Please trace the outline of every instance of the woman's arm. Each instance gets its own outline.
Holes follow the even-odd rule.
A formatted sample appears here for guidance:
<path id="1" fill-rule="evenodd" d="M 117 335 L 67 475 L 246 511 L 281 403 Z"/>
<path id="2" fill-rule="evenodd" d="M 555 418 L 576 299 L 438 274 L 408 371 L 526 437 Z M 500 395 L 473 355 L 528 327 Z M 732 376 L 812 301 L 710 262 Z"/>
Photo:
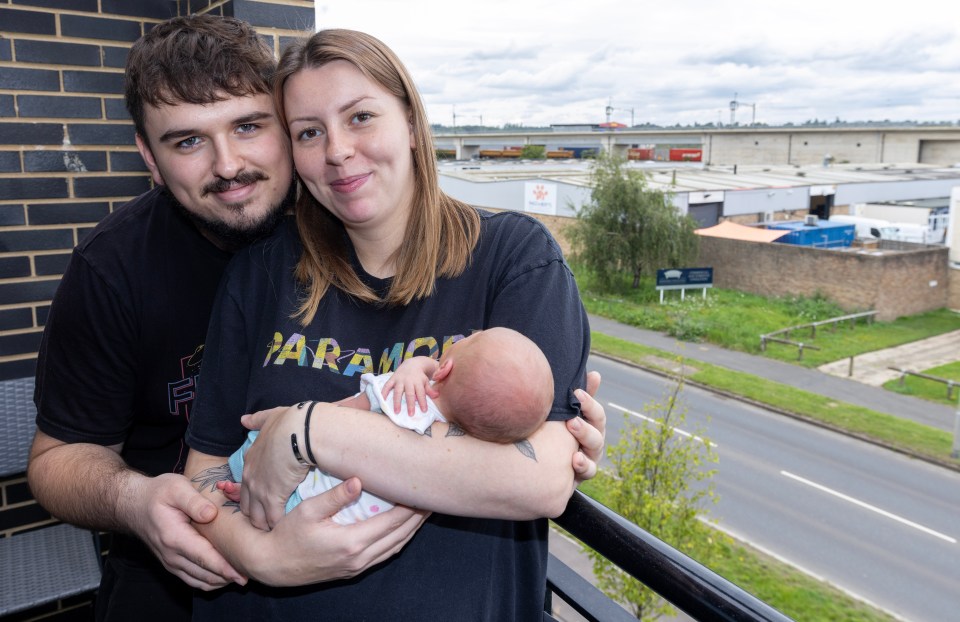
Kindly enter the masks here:
<path id="1" fill-rule="evenodd" d="M 499 444 L 480 441 L 447 424 L 435 423 L 427 436 L 399 428 L 384 417 L 367 412 L 336 410 L 324 404 L 317 404 L 310 427 L 311 442 L 319 467 L 337 476 L 355 474 L 362 476 L 369 490 L 396 503 L 454 515 L 521 520 L 560 515 L 575 486 L 571 457 L 577 449 L 577 442 L 562 422 L 547 422 L 524 442 L 513 444 Z M 396 465 L 404 465 L 400 474 Z"/>
<path id="2" fill-rule="evenodd" d="M 314 407 L 310 422 L 310 446 L 320 468 L 342 478 L 357 475 L 370 492 L 404 505 L 456 515 L 522 520 L 561 514 L 577 482 L 594 476 L 602 453 L 605 416 L 602 406 L 583 390 L 576 391 L 585 418 L 566 422 L 547 422 L 523 444 L 500 444 L 485 442 L 466 436 L 445 424 L 433 424 L 430 435 L 422 436 L 394 425 L 382 415 L 319 403 Z M 296 434 L 301 451 L 305 451 L 304 432 L 307 408 L 289 407 L 264 411 L 244 418 L 245 426 L 262 431 L 246 455 L 244 477 L 244 504 L 254 526 L 274 526 L 283 516 L 283 503 L 302 478 L 295 459 L 290 446 L 290 434 Z M 600 377 L 595 373 L 587 387 L 596 392 Z"/>
<path id="3" fill-rule="evenodd" d="M 352 478 L 320 496 L 306 500 L 295 508 L 281 524 L 271 531 L 262 531 L 252 526 L 247 518 L 216 489 L 216 483 L 230 478 L 226 458 L 207 455 L 191 449 L 186 463 L 185 474 L 202 495 L 221 507 L 216 517 L 211 523 L 196 526 L 222 555 L 244 574 L 268 585 L 279 586 L 301 585 L 352 577 L 396 554 L 410 540 L 428 514 L 398 506 L 374 518 L 343 527 L 329 519 L 342 507 L 356 500 L 362 490 L 358 479 Z"/>

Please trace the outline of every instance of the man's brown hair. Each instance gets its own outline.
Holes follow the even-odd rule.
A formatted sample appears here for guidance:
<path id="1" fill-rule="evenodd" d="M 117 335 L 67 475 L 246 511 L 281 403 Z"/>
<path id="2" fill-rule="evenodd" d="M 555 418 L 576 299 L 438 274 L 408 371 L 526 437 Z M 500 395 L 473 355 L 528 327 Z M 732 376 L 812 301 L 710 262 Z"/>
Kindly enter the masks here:
<path id="1" fill-rule="evenodd" d="M 133 45 L 127 58 L 125 78 L 126 105 L 138 133 L 145 138 L 144 105 L 208 104 L 228 97 L 270 93 L 272 77 L 276 67 L 276 60 L 271 50 L 252 27 L 244 21 L 233 18 L 204 14 L 176 17 L 156 25 Z"/>

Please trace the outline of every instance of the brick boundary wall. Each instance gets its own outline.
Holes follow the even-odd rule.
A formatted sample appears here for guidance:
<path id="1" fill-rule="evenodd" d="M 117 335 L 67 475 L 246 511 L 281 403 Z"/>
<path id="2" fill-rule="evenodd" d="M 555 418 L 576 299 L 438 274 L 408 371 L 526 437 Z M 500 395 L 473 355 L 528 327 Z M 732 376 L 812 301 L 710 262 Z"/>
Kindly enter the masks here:
<path id="1" fill-rule="evenodd" d="M 700 255 L 697 265 L 714 266 L 715 286 L 765 295 L 814 295 L 819 291 L 829 296 L 849 311 L 879 309 L 878 319 L 885 321 L 898 317 L 946 307 L 960 312 L 960 269 L 948 268 L 948 248 L 903 244 L 901 246 L 914 246 L 916 250 L 888 254 L 884 257 L 847 253 L 859 260 L 839 259 L 844 253 L 779 244 L 761 250 L 751 247 L 759 243 L 725 240 L 713 244 L 717 238 L 702 237 L 700 241 Z M 545 225 L 560 245 L 565 257 L 569 258 L 572 251 L 566 232 L 573 222 L 573 218 L 527 213 Z M 820 278 L 834 279 L 837 274 L 861 284 L 831 283 L 827 286 Z M 812 262 L 818 271 L 815 277 L 794 274 L 807 269 Z M 787 282 L 780 272 L 785 264 L 793 274 Z M 735 279 L 732 274 L 748 268 L 750 276 Z M 796 258 L 794 249 L 801 249 L 802 263 L 792 265 Z M 772 274 L 757 275 L 757 265 L 762 261 L 764 265 L 761 271 L 771 271 Z M 812 253 L 830 253 L 829 263 L 822 263 L 821 255 Z M 770 289 L 771 283 L 784 285 L 778 292 Z M 744 220 L 748 224 L 755 221 L 755 216 Z M 732 248 L 723 249 L 727 241 Z M 938 281 L 935 287 L 930 286 L 931 281 Z M 505 211 L 492 208 L 483 208 L 492 211 Z M 737 244 L 747 245 L 742 248 L 735 248 Z"/>
<path id="2" fill-rule="evenodd" d="M 50 303 L 74 246 L 108 213 L 151 187 L 151 181 L 134 144 L 134 131 L 122 98 L 123 70 L 129 46 L 153 24 L 178 14 L 209 12 L 237 16 L 255 25 L 277 53 L 288 40 L 313 27 L 313 2 L 300 0 L 251 1 L 247 0 L 0 0 L 0 380 L 33 375 L 36 354 Z"/>
<path id="3" fill-rule="evenodd" d="M 277 54 L 290 41 L 313 29 L 314 17 L 312 0 L 0 0 L 0 380 L 34 375 L 36 355 L 49 306 L 73 248 L 103 217 L 152 185 L 134 142 L 134 130 L 122 98 L 123 69 L 130 44 L 157 23 L 178 14 L 211 13 L 236 16 L 253 24 Z M 23 475 L 0 479 L 0 538 L 56 522 L 33 499 Z M 6 622 L 17 620 L 92 620 L 89 594 L 2 618 Z"/>
<path id="4" fill-rule="evenodd" d="M 948 248 L 912 244 L 915 249 L 883 253 L 834 251 L 783 244 L 771 244 L 703 237 L 700 241 L 699 265 L 714 267 L 714 286 L 771 296 L 810 295 L 821 292 L 848 311 L 878 310 L 877 320 L 887 321 L 948 306 L 952 271 L 948 267 Z"/>

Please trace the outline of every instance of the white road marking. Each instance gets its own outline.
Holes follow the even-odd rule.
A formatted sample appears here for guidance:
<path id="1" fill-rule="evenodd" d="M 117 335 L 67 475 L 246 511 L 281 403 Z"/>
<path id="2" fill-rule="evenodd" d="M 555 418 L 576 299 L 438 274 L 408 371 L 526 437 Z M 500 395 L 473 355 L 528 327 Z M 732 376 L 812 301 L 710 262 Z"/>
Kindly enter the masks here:
<path id="1" fill-rule="evenodd" d="M 779 471 L 782 475 L 853 504 L 876 513 L 893 520 L 953 544 L 957 544 L 957 539 L 946 535 L 897 515 L 884 510 L 824 486 L 785 471 Z"/>
<path id="2" fill-rule="evenodd" d="M 654 419 L 637 412 L 631 410 L 612 402 L 608 402 L 608 405 L 615 410 L 621 411 L 632 416 L 657 425 L 662 425 L 662 423 Z M 690 438 L 704 444 L 706 444 L 714 448 L 718 446 L 713 441 L 707 441 L 697 436 L 678 428 L 674 428 L 675 432 L 685 437 Z"/>

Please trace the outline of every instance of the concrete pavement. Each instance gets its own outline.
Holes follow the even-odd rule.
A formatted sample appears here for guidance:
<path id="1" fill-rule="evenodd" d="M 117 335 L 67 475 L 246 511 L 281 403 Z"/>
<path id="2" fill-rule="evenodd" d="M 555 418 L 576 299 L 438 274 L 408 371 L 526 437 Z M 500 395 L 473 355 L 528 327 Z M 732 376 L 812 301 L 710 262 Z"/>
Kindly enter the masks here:
<path id="1" fill-rule="evenodd" d="M 853 374 L 852 379 L 873 386 L 881 386 L 888 381 L 899 378 L 900 374 L 890 369 L 892 367 L 918 372 L 960 360 L 960 330 L 895 347 L 854 356 Z M 845 359 L 820 366 L 818 370 L 833 375 L 845 377 L 849 374 L 849 361 Z"/>

